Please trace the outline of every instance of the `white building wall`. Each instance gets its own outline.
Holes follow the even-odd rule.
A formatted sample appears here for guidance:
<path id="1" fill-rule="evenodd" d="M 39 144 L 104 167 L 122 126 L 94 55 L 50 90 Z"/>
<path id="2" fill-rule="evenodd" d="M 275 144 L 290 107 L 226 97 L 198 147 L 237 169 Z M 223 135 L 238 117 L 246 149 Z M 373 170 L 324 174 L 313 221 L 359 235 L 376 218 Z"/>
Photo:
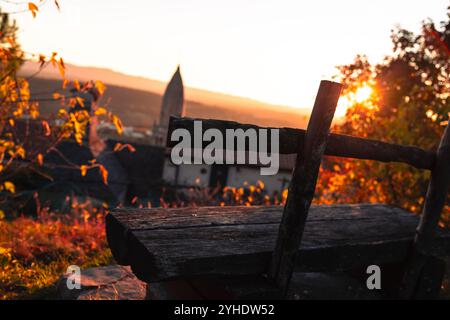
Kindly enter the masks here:
<path id="1" fill-rule="evenodd" d="M 247 167 L 243 166 L 231 166 L 228 171 L 227 181 L 226 185 L 230 187 L 243 187 L 245 182 L 249 185 L 256 185 L 258 180 L 262 181 L 268 194 L 271 195 L 277 190 L 281 194 L 283 188 L 287 188 L 291 177 L 291 172 L 279 171 L 278 174 L 270 176 L 265 176 L 260 174 L 260 168 Z M 178 182 L 176 181 L 176 166 L 167 158 L 164 164 L 163 175 L 163 179 L 168 183 L 186 186 L 191 186 L 208 187 L 211 173 L 211 166 L 202 164 L 203 165 L 179 165 Z"/>
<path id="2" fill-rule="evenodd" d="M 179 165 L 178 181 L 176 181 L 176 166 L 171 163 L 170 159 L 166 159 L 164 163 L 163 179 L 167 182 L 175 185 L 191 186 L 208 187 L 210 177 L 211 167 L 207 165 L 201 164 L 199 165 L 195 164 L 185 164 Z"/>
<path id="3" fill-rule="evenodd" d="M 283 178 L 284 180 L 284 188 L 288 187 L 291 176 L 291 173 L 279 171 L 276 175 L 265 176 L 260 174 L 260 168 L 244 167 L 240 167 L 234 166 L 229 169 L 228 173 L 227 186 L 234 187 L 242 187 L 246 181 L 250 185 L 256 185 L 258 180 L 262 181 L 264 184 L 264 188 L 270 196 L 275 191 L 282 192 L 283 184 Z"/>

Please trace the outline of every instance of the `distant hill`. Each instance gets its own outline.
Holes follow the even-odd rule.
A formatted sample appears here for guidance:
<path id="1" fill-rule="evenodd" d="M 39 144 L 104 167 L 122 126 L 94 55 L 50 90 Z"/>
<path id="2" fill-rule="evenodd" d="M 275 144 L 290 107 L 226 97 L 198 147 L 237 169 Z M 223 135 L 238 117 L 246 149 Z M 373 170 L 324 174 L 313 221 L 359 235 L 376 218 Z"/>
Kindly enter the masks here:
<path id="1" fill-rule="evenodd" d="M 159 117 L 162 96 L 166 83 L 141 77 L 132 76 L 106 69 L 66 65 L 66 78 L 71 79 L 77 79 L 81 81 L 94 80 L 102 80 L 108 87 L 100 103 L 107 103 L 110 109 L 120 117 L 125 125 L 143 128 L 150 128 Z M 298 109 L 268 104 L 250 99 L 238 97 L 186 87 L 185 91 L 187 116 L 199 118 L 210 118 L 230 120 L 266 126 L 297 127 L 302 128 L 306 127 L 310 109 Z M 61 88 L 61 79 L 57 70 L 51 67 L 47 67 L 36 76 L 30 79 L 32 96 L 40 99 L 49 100 L 53 91 Z M 26 62 L 19 73 L 24 76 L 30 76 L 38 70 L 37 63 Z M 40 104 L 43 115 L 49 115 L 58 104 L 47 101 Z"/>

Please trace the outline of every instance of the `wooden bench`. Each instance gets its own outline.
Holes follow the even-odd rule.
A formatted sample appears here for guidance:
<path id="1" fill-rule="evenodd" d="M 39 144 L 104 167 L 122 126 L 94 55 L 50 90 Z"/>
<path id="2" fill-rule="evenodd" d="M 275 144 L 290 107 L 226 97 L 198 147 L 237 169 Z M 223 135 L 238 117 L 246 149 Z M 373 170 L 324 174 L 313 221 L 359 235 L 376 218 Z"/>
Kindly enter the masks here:
<path id="1" fill-rule="evenodd" d="M 284 154 L 298 154 L 285 206 L 213 207 L 162 209 L 115 209 L 107 217 L 106 224 L 108 241 L 114 257 L 119 264 L 130 266 L 139 279 L 149 283 L 148 296 L 155 299 L 187 298 L 192 299 L 299 298 L 348 298 L 367 299 L 390 298 L 436 298 L 440 290 L 445 268 L 442 258 L 450 254 L 450 232 L 438 229 L 438 220 L 446 200 L 450 179 L 450 130 L 447 125 L 437 152 L 429 152 L 416 147 L 396 145 L 383 142 L 329 133 L 329 130 L 342 85 L 322 80 L 307 130 L 281 128 L 279 153 Z M 422 169 L 431 170 L 431 177 L 421 218 L 401 209 L 382 204 L 364 204 L 321 206 L 310 206 L 314 193 L 321 160 L 323 155 L 375 160 L 386 162 L 402 162 Z M 382 290 L 369 290 L 366 285 L 367 269 L 371 264 L 381 267 Z M 221 120 L 203 120 L 203 131 L 213 127 L 224 132 L 227 129 L 259 127 Z M 179 127 L 193 132 L 194 119 L 172 117 L 168 134 Z M 174 146 L 169 140 L 168 147 Z"/>

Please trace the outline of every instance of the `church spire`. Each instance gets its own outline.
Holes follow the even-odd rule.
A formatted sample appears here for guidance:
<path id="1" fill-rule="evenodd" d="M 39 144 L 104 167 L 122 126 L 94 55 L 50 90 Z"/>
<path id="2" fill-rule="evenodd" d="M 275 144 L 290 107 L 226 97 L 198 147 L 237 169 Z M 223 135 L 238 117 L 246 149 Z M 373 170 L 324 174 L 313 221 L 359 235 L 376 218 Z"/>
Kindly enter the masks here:
<path id="1" fill-rule="evenodd" d="M 184 89 L 183 82 L 180 69 L 180 65 L 178 65 L 176 70 L 168 84 L 165 91 L 163 96 L 160 114 L 159 124 L 155 127 L 154 126 L 155 143 L 164 145 L 166 140 L 169 121 L 171 116 L 183 117 L 185 115 L 184 96 Z"/>

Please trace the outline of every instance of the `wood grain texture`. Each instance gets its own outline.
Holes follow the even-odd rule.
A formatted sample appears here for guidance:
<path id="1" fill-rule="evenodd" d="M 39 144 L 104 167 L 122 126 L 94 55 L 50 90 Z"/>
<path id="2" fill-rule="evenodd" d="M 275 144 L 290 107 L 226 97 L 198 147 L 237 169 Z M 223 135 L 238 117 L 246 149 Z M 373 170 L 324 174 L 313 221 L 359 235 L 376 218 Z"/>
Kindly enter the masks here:
<path id="1" fill-rule="evenodd" d="M 405 163 L 421 169 L 430 169 L 434 166 L 435 158 L 435 153 L 430 151 L 426 151 L 414 146 L 400 145 L 369 139 L 362 138 L 339 134 L 331 133 L 329 136 L 327 146 L 325 150 L 325 155 L 359 159 L 363 159 L 374 160 L 387 163 L 392 162 L 396 162 Z M 226 129 L 236 129 L 240 128 L 244 130 L 251 128 L 257 130 L 263 128 L 258 126 L 229 121 L 210 119 L 203 119 L 181 118 L 171 117 L 170 121 L 167 145 L 169 148 L 175 146 L 176 142 L 170 141 L 171 132 L 176 129 L 186 129 L 193 135 L 194 121 L 202 121 L 203 131 L 213 128 L 218 129 L 224 134 Z M 297 146 L 303 145 L 306 130 L 290 128 L 275 128 L 279 130 L 280 139 L 279 154 L 297 154 Z M 204 147 L 210 143 L 205 141 Z M 276 129 L 274 128 L 263 127 L 266 129 Z"/>
<path id="2" fill-rule="evenodd" d="M 109 245 L 117 262 L 123 265 L 131 265 L 134 273 L 143 281 L 150 282 L 197 275 L 238 274 L 260 274 L 266 272 L 274 248 L 283 207 L 278 206 L 252 207 L 215 207 L 164 209 L 115 209 L 107 217 L 106 226 Z M 400 209 L 384 205 L 366 204 L 356 205 L 312 206 L 306 224 L 305 232 L 299 251 L 300 261 L 295 267 L 297 271 L 333 271 L 346 270 L 371 264 L 381 264 L 401 261 L 405 259 L 412 242 L 419 218 Z M 435 254 L 448 255 L 450 251 L 450 236 L 448 232 L 439 231 L 435 246 Z"/>
<path id="3" fill-rule="evenodd" d="M 450 183 L 450 126 L 447 125 L 437 151 L 436 162 L 431 174 L 420 222 L 410 255 L 408 265 L 405 271 L 402 288 L 399 295 L 403 298 L 412 298 L 416 295 L 417 287 L 421 280 L 420 280 L 423 269 L 433 254 L 432 250 L 434 246 L 436 231 L 438 227 L 438 223 L 448 194 Z"/>
<path id="4" fill-rule="evenodd" d="M 289 187 L 288 196 L 284 207 L 282 219 L 279 228 L 275 249 L 273 253 L 269 271 L 269 277 L 276 285 L 287 293 L 297 256 L 299 245 L 301 241 L 310 205 L 314 196 L 319 170 L 326 146 L 330 128 L 342 87 L 338 82 L 322 81 L 319 88 L 311 115 L 303 144 L 297 146 L 297 157 Z"/>

